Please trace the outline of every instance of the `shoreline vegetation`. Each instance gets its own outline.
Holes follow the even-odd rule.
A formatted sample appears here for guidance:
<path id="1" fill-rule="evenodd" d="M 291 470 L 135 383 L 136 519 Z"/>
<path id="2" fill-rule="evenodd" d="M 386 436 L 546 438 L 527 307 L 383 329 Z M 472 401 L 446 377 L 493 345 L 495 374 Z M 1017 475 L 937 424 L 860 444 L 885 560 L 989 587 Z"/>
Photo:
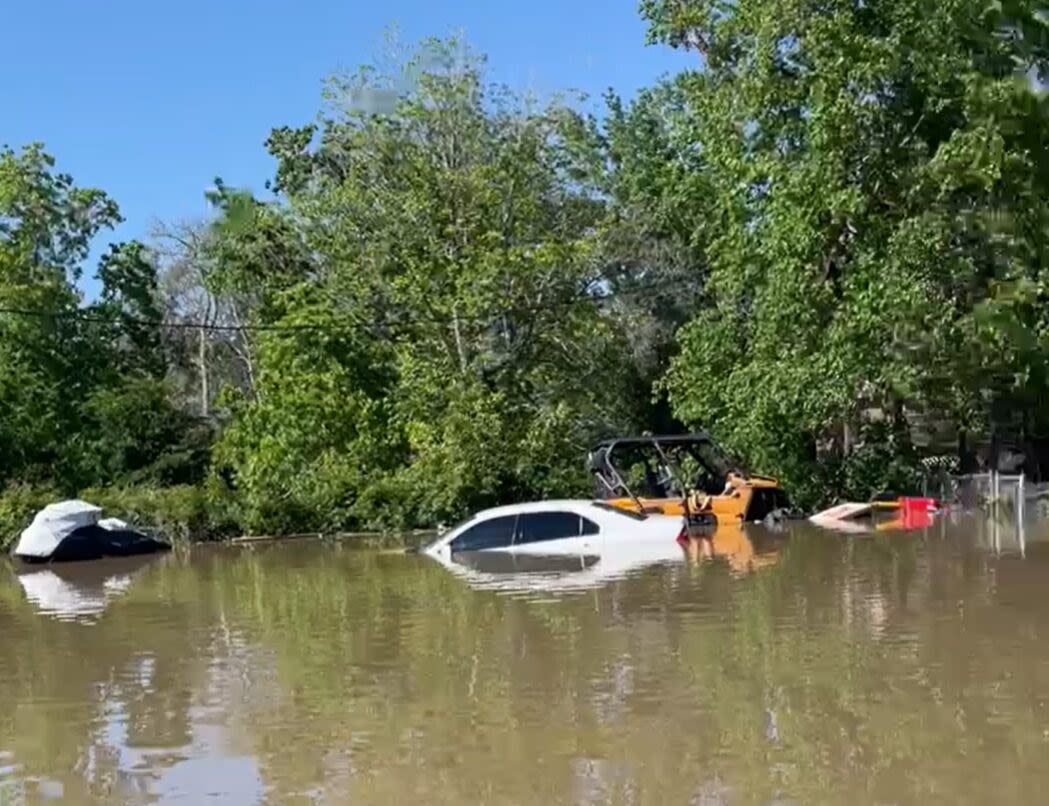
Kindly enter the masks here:
<path id="1" fill-rule="evenodd" d="M 794 3 L 646 0 L 639 5 L 653 43 L 696 51 L 698 68 L 667 77 L 630 98 L 536 100 L 487 82 L 484 59 L 459 40 L 425 40 L 394 61 L 327 80 L 317 123 L 274 128 L 265 145 L 275 164 L 266 194 L 252 195 L 215 179 L 206 220 L 166 223 L 145 241 L 113 244 L 95 267 L 87 265 L 90 246 L 121 220 L 117 203 L 102 190 L 78 186 L 41 144 L 0 148 L 0 549 L 10 545 L 35 511 L 54 500 L 78 496 L 175 541 L 271 534 L 422 530 L 496 503 L 588 494 L 585 453 L 597 440 L 618 434 L 707 429 L 749 470 L 778 477 L 800 508 L 917 489 L 929 475 L 1009 466 L 1040 482 L 1049 451 L 1049 267 L 1049 22 L 1033 1 L 889 0 L 875 4 Z M 93 271 L 99 295 L 85 301 L 80 281 Z"/>
<path id="2" fill-rule="evenodd" d="M 89 490 L 81 497 L 91 503 L 102 502 L 106 517 L 116 517 L 165 537 L 178 544 L 215 542 L 219 541 L 244 546 L 291 540 L 319 540 L 352 543 L 356 546 L 374 548 L 406 548 L 418 545 L 437 534 L 437 527 L 426 529 L 408 528 L 295 532 L 291 531 L 272 534 L 240 534 L 234 522 L 228 521 L 224 524 L 208 511 L 198 489 L 173 487 L 154 490 Z M 0 500 L 0 532 L 16 536 L 7 546 L 17 543 L 17 536 L 39 510 L 58 499 L 52 489 L 28 490 L 11 488 Z"/>

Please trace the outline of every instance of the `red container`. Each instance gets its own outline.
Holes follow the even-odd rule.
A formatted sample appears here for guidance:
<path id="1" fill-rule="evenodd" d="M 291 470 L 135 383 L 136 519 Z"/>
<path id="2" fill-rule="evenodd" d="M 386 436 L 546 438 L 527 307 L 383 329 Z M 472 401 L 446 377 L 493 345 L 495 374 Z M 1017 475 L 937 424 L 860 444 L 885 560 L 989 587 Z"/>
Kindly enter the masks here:
<path id="1" fill-rule="evenodd" d="M 939 508 L 935 499 L 922 497 L 903 497 L 899 499 L 899 504 L 902 511 L 914 513 L 921 512 L 932 512 Z"/>
<path id="2" fill-rule="evenodd" d="M 935 499 L 920 497 L 904 497 L 899 499 L 900 513 L 900 522 L 902 527 L 907 530 L 930 528 L 933 521 L 933 514 L 938 507 Z"/>

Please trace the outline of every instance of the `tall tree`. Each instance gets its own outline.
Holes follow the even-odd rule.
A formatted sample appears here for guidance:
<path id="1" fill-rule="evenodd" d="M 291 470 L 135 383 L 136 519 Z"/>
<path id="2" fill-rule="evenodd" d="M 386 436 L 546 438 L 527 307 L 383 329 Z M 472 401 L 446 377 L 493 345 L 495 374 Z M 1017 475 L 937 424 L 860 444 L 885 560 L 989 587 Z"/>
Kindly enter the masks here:
<path id="1" fill-rule="evenodd" d="M 1044 274 L 1047 226 L 1046 98 L 1030 81 L 1048 65 L 1046 21 L 1038 2 L 987 3 L 982 0 L 888 0 L 876 3 L 748 0 L 645 0 L 641 5 L 653 39 L 696 51 L 701 68 L 681 75 L 675 83 L 699 122 L 691 147 L 702 154 L 713 202 L 709 229 L 709 302 L 682 333 L 681 350 L 667 381 L 676 412 L 686 420 L 706 423 L 766 470 L 783 473 L 795 487 L 817 496 L 823 484 L 858 495 L 906 478 L 893 461 L 909 452 L 908 410 L 934 409 L 961 430 L 982 430 L 993 401 L 1044 396 Z"/>
<path id="2" fill-rule="evenodd" d="M 592 116 L 567 129 L 567 142 L 575 155 L 576 179 L 594 198 L 603 200 L 603 214 L 592 235 L 603 285 L 610 291 L 608 312 L 620 330 L 629 333 L 629 357 L 634 375 L 634 419 L 643 426 L 658 430 L 677 429 L 658 386 L 678 348 L 677 331 L 702 303 L 707 272 L 706 246 L 710 190 L 701 151 L 695 148 L 696 117 L 677 84 L 665 83 L 643 91 L 629 104 L 611 92 L 607 97 L 607 114 L 600 119 Z"/>
<path id="3" fill-rule="evenodd" d="M 595 296 L 599 269 L 591 236 L 602 208 L 573 182 L 571 150 L 565 147 L 565 131 L 579 119 L 564 106 L 529 107 L 504 90 L 484 84 L 481 62 L 455 42 L 428 42 L 393 76 L 368 69 L 329 84 L 329 107 L 321 128 L 277 129 L 269 143 L 278 160 L 276 185 L 288 201 L 283 212 L 301 233 L 316 265 L 294 288 L 268 288 L 274 311 L 284 307 L 280 323 L 320 322 L 337 329 L 330 336 L 277 334 L 262 348 L 258 403 L 241 410 L 224 443 L 236 447 L 235 479 L 261 501 L 276 499 L 272 485 L 311 468 L 342 464 L 338 473 L 349 479 L 332 511 L 352 512 L 354 520 L 433 522 L 482 504 L 524 495 L 563 493 L 579 483 L 584 449 L 596 433 L 623 426 L 624 346 Z M 266 445 L 285 472 L 260 459 Z M 307 399 L 319 406 L 317 417 L 302 415 Z M 346 411 L 336 427 L 323 411 Z M 274 423 L 279 439 L 260 423 Z"/>
<path id="4" fill-rule="evenodd" d="M 0 306 L 7 312 L 0 314 L 0 485 L 12 479 L 37 479 L 48 477 L 67 460 L 64 447 L 77 422 L 76 402 L 87 394 L 92 378 L 78 364 L 83 345 L 81 332 L 72 316 L 79 302 L 74 283 L 80 276 L 93 236 L 120 220 L 116 205 L 102 191 L 77 187 L 69 175 L 53 171 L 54 159 L 39 145 L 31 145 L 17 152 L 9 148 L 0 149 Z"/>
<path id="5" fill-rule="evenodd" d="M 100 298 L 82 307 L 78 285 L 93 238 L 120 220 L 117 205 L 101 191 L 77 187 L 70 176 L 54 171 L 54 159 L 36 144 L 20 151 L 0 150 L 0 309 L 0 436 L 0 486 L 12 480 L 49 483 L 73 494 L 82 486 L 139 479 L 167 482 L 201 479 L 205 465 L 208 437 L 172 408 L 166 381 L 168 359 L 161 332 L 155 261 L 142 243 L 114 244 L 99 263 Z M 166 470 L 152 472 L 163 459 Z"/>

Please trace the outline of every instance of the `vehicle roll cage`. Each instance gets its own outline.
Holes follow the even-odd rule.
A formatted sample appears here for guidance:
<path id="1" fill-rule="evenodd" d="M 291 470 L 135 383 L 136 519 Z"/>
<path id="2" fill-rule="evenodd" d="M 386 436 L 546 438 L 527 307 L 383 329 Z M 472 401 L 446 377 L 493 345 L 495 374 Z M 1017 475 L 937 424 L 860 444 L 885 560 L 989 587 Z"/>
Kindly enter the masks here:
<path id="1" fill-rule="evenodd" d="M 615 460 L 633 449 L 641 455 L 648 485 L 657 488 L 657 497 L 663 498 L 676 497 L 685 498 L 697 489 L 714 494 L 720 493 L 727 477 L 734 469 L 724 457 L 711 437 L 702 431 L 694 434 L 666 436 L 643 436 L 620 438 L 603 441 L 593 448 L 588 457 L 588 468 L 601 487 L 599 497 L 607 498 L 619 495 L 629 497 L 640 507 L 642 498 L 633 490 Z M 691 482 L 686 479 L 679 458 L 683 454 L 693 460 L 701 471 L 699 478 Z M 658 468 L 654 470 L 649 461 L 654 458 L 658 460 Z"/>

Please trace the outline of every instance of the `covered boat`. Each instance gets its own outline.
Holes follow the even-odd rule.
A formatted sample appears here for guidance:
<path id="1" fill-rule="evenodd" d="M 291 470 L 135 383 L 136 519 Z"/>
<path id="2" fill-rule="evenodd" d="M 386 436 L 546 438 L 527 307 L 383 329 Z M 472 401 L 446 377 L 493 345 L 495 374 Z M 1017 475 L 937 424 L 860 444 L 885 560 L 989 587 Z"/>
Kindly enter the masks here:
<path id="1" fill-rule="evenodd" d="M 114 518 L 102 519 L 102 509 L 81 500 L 70 500 L 49 505 L 37 513 L 32 523 L 23 532 L 12 554 L 26 562 L 36 563 L 93 560 L 109 557 L 123 557 L 150 554 L 170 549 L 170 544 L 147 535 Z"/>

